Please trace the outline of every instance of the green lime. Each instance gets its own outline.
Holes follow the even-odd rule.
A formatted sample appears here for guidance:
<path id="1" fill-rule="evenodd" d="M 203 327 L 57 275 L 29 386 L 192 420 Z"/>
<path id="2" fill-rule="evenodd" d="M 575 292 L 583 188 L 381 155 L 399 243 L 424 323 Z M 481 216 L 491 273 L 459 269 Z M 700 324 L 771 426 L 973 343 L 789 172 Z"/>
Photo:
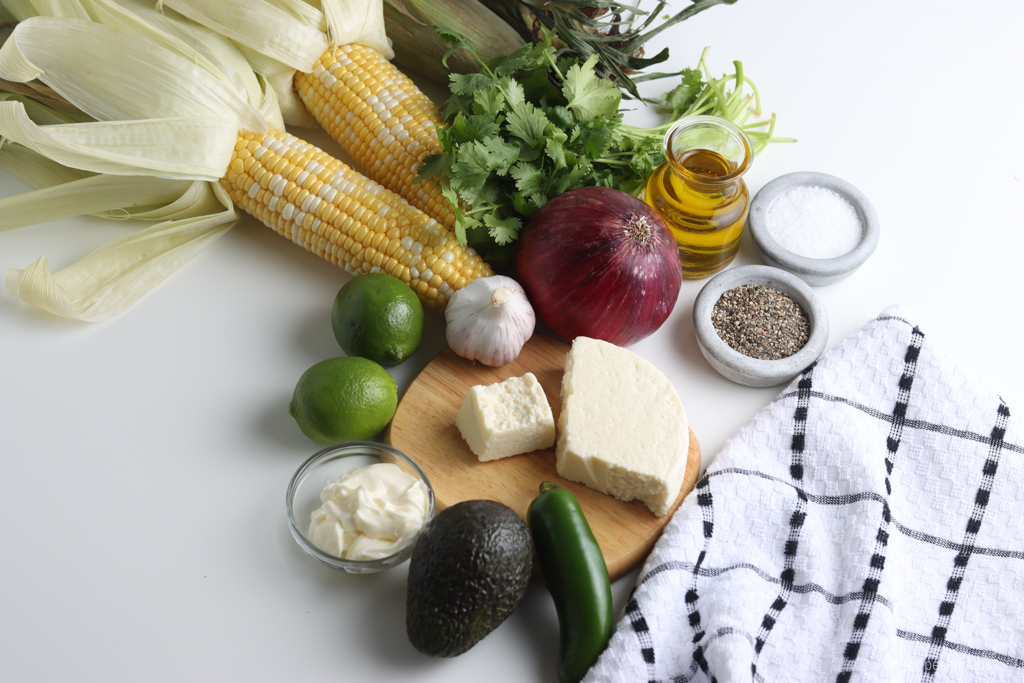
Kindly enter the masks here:
<path id="1" fill-rule="evenodd" d="M 381 273 L 358 275 L 341 288 L 335 299 L 332 311 L 332 327 L 339 344 L 346 354 L 370 359 L 385 367 L 390 367 L 405 361 L 416 349 L 422 340 L 424 327 L 424 316 L 422 304 L 411 288 L 397 278 Z"/>
<path id="2" fill-rule="evenodd" d="M 392 418 L 397 406 L 397 387 L 391 375 L 377 363 L 361 357 L 339 357 L 322 361 L 309 368 L 300 378 L 295 388 L 289 411 L 304 434 L 316 442 L 326 445 L 345 441 L 366 440 L 380 432 Z"/>

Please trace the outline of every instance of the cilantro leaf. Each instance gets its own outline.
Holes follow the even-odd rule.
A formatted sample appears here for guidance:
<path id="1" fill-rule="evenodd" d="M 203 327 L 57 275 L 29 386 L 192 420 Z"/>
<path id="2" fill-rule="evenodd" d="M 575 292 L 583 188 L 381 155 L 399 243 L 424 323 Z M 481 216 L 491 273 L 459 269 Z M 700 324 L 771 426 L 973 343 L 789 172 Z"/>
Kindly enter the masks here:
<path id="1" fill-rule="evenodd" d="M 556 106 L 547 108 L 545 112 L 550 121 L 563 130 L 571 130 L 576 126 L 571 112 L 565 107 L 558 105 Z"/>
<path id="2" fill-rule="evenodd" d="M 675 118 L 686 112 L 695 102 L 705 87 L 701 74 L 698 70 L 687 68 L 680 72 L 682 79 L 678 85 L 663 95 L 665 105 L 663 109 L 672 111 Z"/>
<path id="3" fill-rule="evenodd" d="M 509 244 L 517 238 L 522 225 L 522 220 L 515 216 L 509 216 L 503 217 L 499 216 L 497 211 L 495 211 L 484 215 L 483 223 L 489 228 L 488 233 L 498 245 L 504 245 Z"/>
<path id="4" fill-rule="evenodd" d="M 442 109 L 442 114 L 446 120 L 457 115 L 471 111 L 473 100 L 469 95 L 457 95 L 453 94 L 445 103 Z"/>
<path id="5" fill-rule="evenodd" d="M 493 87 L 495 79 L 489 76 L 478 73 L 470 74 L 450 74 L 449 79 L 452 93 L 458 95 L 473 95 L 478 92 L 487 90 Z"/>
<path id="6" fill-rule="evenodd" d="M 547 179 L 547 175 L 542 169 L 525 162 L 519 162 L 511 169 L 510 174 L 515 180 L 516 186 L 522 195 L 529 195 L 541 192 Z"/>
<path id="7" fill-rule="evenodd" d="M 434 25 L 434 29 L 438 36 L 444 41 L 450 44 L 452 47 L 448 49 L 442 58 L 442 64 L 448 69 L 447 61 L 449 57 L 460 49 L 464 49 L 476 56 L 475 48 L 471 41 L 464 35 L 452 29 L 439 25 Z"/>
<path id="8" fill-rule="evenodd" d="M 547 139 L 545 147 L 545 151 L 547 155 L 555 164 L 555 170 L 566 168 L 568 165 L 567 153 L 564 145 L 568 138 L 564 131 L 556 129 L 551 132 Z"/>
<path id="9" fill-rule="evenodd" d="M 555 196 L 571 189 L 582 186 L 584 180 L 590 175 L 592 170 L 589 164 L 578 164 L 569 169 L 568 173 L 558 176 L 555 180 L 551 189 L 551 194 Z"/>
<path id="10" fill-rule="evenodd" d="M 486 147 L 479 141 L 468 141 L 460 145 L 458 158 L 452 166 L 452 185 L 461 190 L 463 186 L 470 188 L 484 185 L 491 171 Z"/>
<path id="11" fill-rule="evenodd" d="M 488 64 L 489 68 L 499 77 L 511 76 L 517 71 L 523 68 L 536 65 L 536 57 L 531 55 L 534 49 L 533 44 L 526 44 L 504 57 L 493 60 Z"/>
<path id="12" fill-rule="evenodd" d="M 544 138 L 550 123 L 543 113 L 531 104 L 523 104 L 508 113 L 507 122 L 508 133 L 512 136 L 517 138 L 530 145 Z"/>
<path id="13" fill-rule="evenodd" d="M 501 112 L 505 102 L 500 90 L 492 86 L 490 90 L 482 90 L 478 91 L 473 94 L 473 114 L 495 118 Z"/>
<path id="14" fill-rule="evenodd" d="M 649 154 L 638 154 L 631 157 L 629 168 L 637 178 L 646 178 L 652 174 L 657 166 L 661 163 L 662 159 L 653 159 Z"/>
<path id="15" fill-rule="evenodd" d="M 482 140 L 499 132 L 499 125 L 492 117 L 480 116 L 465 116 L 458 113 L 449 127 L 452 139 L 458 144 Z"/>
<path id="16" fill-rule="evenodd" d="M 496 179 L 490 178 L 482 184 L 476 183 L 469 176 L 460 178 L 452 177 L 449 182 L 458 192 L 461 199 L 468 205 L 477 208 L 499 203 L 502 201 L 503 193 L 500 186 Z"/>
<path id="17" fill-rule="evenodd" d="M 551 72 L 546 68 L 538 68 L 529 71 L 517 73 L 515 77 L 517 81 L 522 84 L 527 100 L 540 106 L 544 107 L 558 105 L 564 106 L 565 102 L 561 90 L 552 83 Z"/>
<path id="18" fill-rule="evenodd" d="M 611 146 L 614 135 L 612 131 L 606 127 L 588 128 L 580 128 L 577 137 L 579 141 L 580 149 L 581 153 L 592 158 L 599 158 L 605 155 Z"/>
<path id="19" fill-rule="evenodd" d="M 595 53 L 582 65 L 574 65 L 568 70 L 563 87 L 563 93 L 568 103 L 568 108 L 574 111 L 579 121 L 589 123 L 599 116 L 613 116 L 617 114 L 621 98 L 621 90 L 609 80 L 598 76 L 594 69 L 599 57 Z"/>
<path id="20" fill-rule="evenodd" d="M 426 158 L 421 164 L 417 172 L 414 182 L 421 182 L 434 176 L 443 171 L 444 163 L 445 159 L 443 154 L 435 154 Z"/>
<path id="21" fill-rule="evenodd" d="M 522 87 L 517 81 L 503 78 L 501 90 L 508 106 L 507 121 L 507 127 L 509 134 L 522 140 L 530 145 L 544 137 L 550 123 L 544 113 L 532 104 L 525 100 Z"/>
<path id="22" fill-rule="evenodd" d="M 504 141 L 496 135 L 488 137 L 483 140 L 483 144 L 488 154 L 488 165 L 491 170 L 502 176 L 507 175 L 513 164 L 515 164 L 519 156 L 519 146 L 508 143 Z"/>
<path id="23" fill-rule="evenodd" d="M 516 79 L 509 77 L 505 77 L 500 80 L 498 87 L 506 102 L 507 108 L 513 109 L 526 103 L 526 99 L 522 84 Z"/>
<path id="24" fill-rule="evenodd" d="M 514 192 L 511 196 L 513 208 L 515 212 L 521 215 L 529 217 L 538 210 L 539 207 L 533 202 L 528 200 L 520 192 Z"/>

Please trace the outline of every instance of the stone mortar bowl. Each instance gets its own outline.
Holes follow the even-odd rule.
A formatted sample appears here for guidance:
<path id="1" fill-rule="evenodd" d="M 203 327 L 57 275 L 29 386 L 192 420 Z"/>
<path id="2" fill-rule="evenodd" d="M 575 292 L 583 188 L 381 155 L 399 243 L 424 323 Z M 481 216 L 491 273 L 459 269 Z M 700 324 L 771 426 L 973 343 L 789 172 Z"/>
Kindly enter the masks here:
<path id="1" fill-rule="evenodd" d="M 712 367 L 726 378 L 740 384 L 755 387 L 770 387 L 788 382 L 817 360 L 827 344 L 829 328 L 827 312 L 811 288 L 802 280 L 789 272 L 770 266 L 750 265 L 725 270 L 714 277 L 702 288 L 694 302 L 693 315 L 696 338 L 701 352 Z M 747 356 L 735 350 L 719 337 L 712 322 L 712 312 L 722 293 L 745 284 L 765 285 L 786 294 L 799 304 L 808 315 L 810 329 L 808 342 L 793 355 L 780 360 L 762 360 Z"/>
<path id="2" fill-rule="evenodd" d="M 834 176 L 817 172 L 797 172 L 778 177 L 761 188 L 752 201 L 747 221 L 747 228 L 763 261 L 768 265 L 789 271 L 811 285 L 825 285 L 840 281 L 855 272 L 874 251 L 878 243 L 880 230 L 878 217 L 872 204 L 858 189 L 846 181 Z M 775 200 L 786 192 L 800 186 L 825 188 L 837 193 L 852 205 L 860 219 L 863 231 L 860 243 L 849 252 L 838 257 L 821 259 L 799 255 L 782 246 L 771 234 L 767 226 L 768 214 Z"/>

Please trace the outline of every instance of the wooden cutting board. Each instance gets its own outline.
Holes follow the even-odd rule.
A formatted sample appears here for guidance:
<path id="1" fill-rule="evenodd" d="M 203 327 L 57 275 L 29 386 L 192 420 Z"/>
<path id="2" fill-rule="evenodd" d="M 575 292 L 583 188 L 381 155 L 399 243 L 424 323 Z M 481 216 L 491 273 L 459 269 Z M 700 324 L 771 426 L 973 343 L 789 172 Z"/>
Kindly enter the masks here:
<path id="1" fill-rule="evenodd" d="M 570 345 L 545 335 L 535 334 L 525 346 L 516 361 L 500 368 L 493 368 L 461 358 L 448 347 L 436 356 L 412 383 L 401 400 L 384 440 L 413 458 L 424 470 L 434 489 L 438 511 L 463 500 L 490 499 L 506 503 L 525 519 L 529 504 L 538 495 L 541 482 L 550 481 L 574 491 L 602 550 L 613 581 L 629 571 L 647 556 L 674 511 L 695 485 L 700 467 L 700 446 L 691 431 L 687 466 L 680 495 L 668 515 L 656 518 L 639 500 L 626 503 L 577 483 L 562 479 L 556 472 L 554 448 L 483 463 L 471 452 L 455 424 L 456 416 L 471 385 L 490 384 L 532 371 L 543 387 L 557 422 L 561 407 L 560 390 L 563 371 L 563 358 Z"/>

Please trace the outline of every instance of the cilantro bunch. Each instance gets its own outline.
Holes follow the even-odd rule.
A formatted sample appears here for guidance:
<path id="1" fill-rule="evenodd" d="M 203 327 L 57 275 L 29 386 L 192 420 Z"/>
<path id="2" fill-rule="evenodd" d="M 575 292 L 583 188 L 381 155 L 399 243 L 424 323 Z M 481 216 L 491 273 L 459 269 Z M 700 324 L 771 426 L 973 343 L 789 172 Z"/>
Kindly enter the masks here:
<path id="1" fill-rule="evenodd" d="M 611 187 L 636 195 L 644 188 L 648 176 L 664 161 L 662 142 L 665 131 L 677 117 L 695 114 L 720 115 L 742 124 L 750 114 L 751 95 L 739 96 L 746 80 L 738 63 L 735 92 L 725 93 L 724 79 L 704 79 L 700 71 L 685 68 L 676 87 L 654 102 L 670 115 L 665 125 L 646 129 L 623 124 L 620 108 L 623 93 L 619 86 L 596 72 L 597 55 L 581 63 L 574 58 L 559 58 L 549 38 L 483 64 L 470 40 L 450 29 L 435 27 L 439 35 L 453 46 L 445 56 L 463 48 L 481 64 L 481 73 L 449 75 L 452 95 L 443 108 L 445 123 L 437 131 L 443 153 L 427 158 L 418 173 L 419 179 L 443 175 L 444 194 L 456 212 L 455 232 L 460 241 L 475 248 L 484 259 L 498 261 L 510 257 L 521 227 L 550 199 L 570 189 L 591 185 Z M 755 123 L 750 128 L 774 122 Z"/>

